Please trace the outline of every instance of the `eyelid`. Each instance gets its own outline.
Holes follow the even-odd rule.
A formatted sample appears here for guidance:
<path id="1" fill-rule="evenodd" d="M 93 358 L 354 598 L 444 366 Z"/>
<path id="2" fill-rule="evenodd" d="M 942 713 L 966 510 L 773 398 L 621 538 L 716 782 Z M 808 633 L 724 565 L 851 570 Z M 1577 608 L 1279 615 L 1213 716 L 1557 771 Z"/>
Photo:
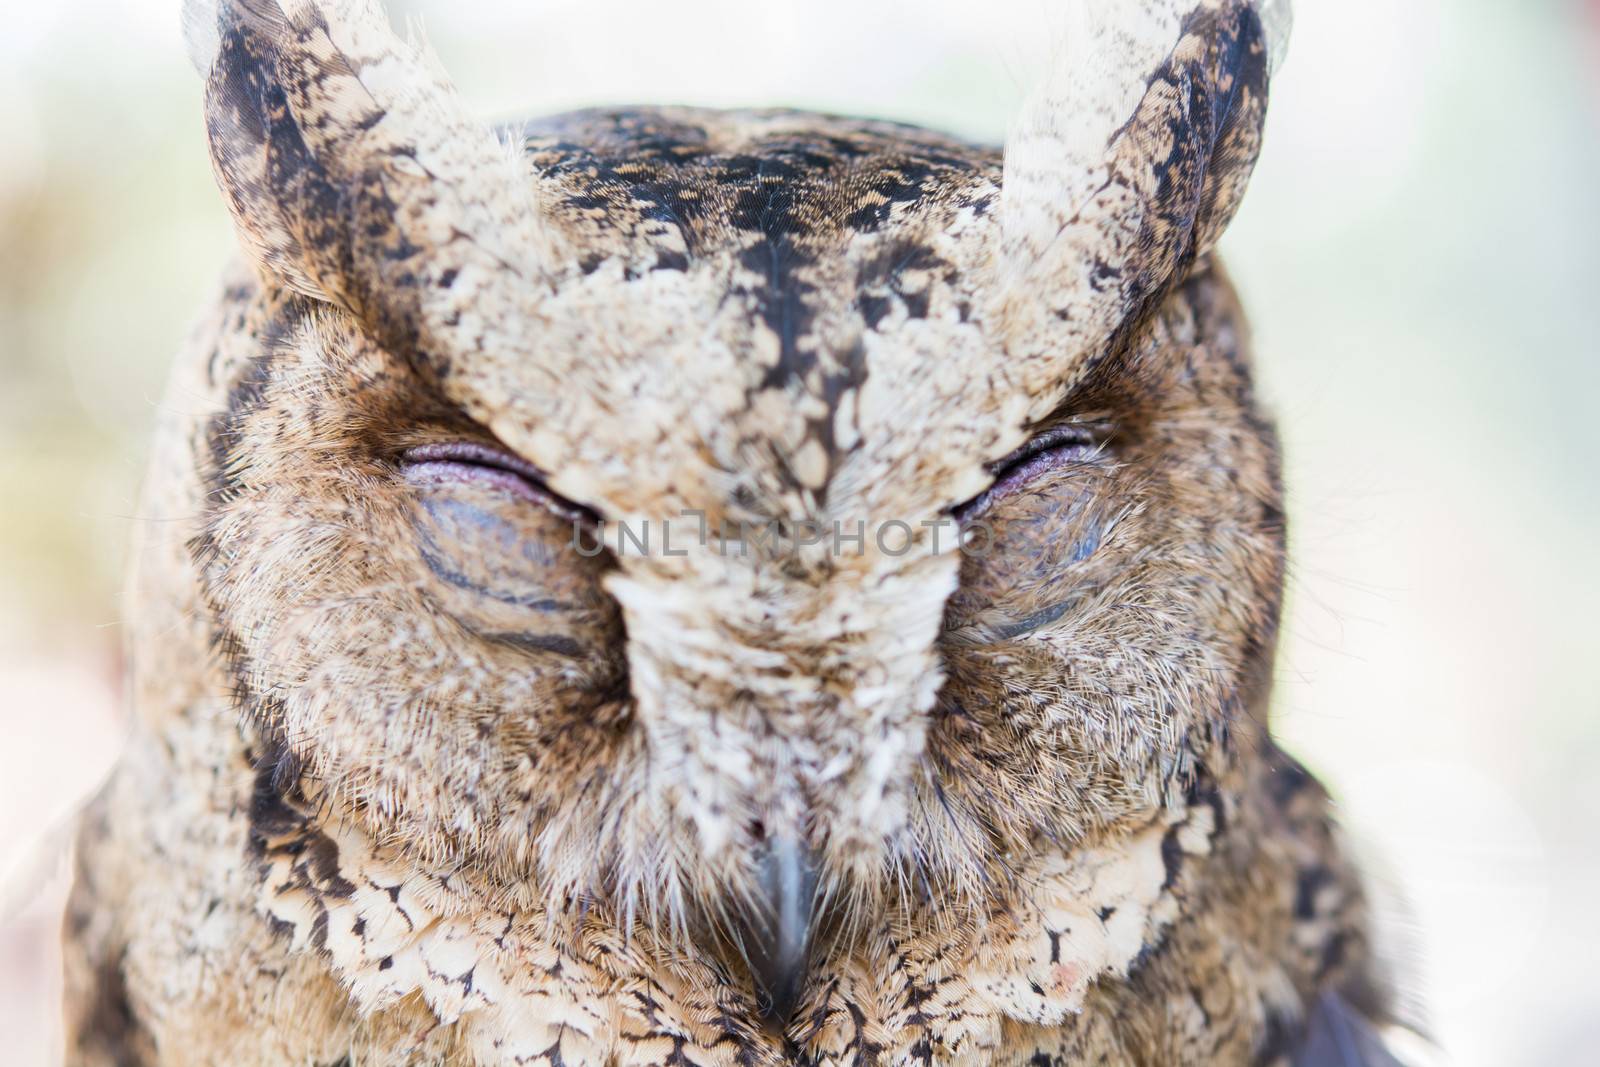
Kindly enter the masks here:
<path id="1" fill-rule="evenodd" d="M 508 452 L 475 442 L 460 441 L 427 444 L 410 448 L 401 454 L 401 462 L 406 465 L 433 462 L 459 462 L 508 471 L 536 483 L 543 483 L 544 475 L 530 463 Z"/>
<path id="2" fill-rule="evenodd" d="M 460 441 L 429 444 L 410 448 L 401 454 L 400 461 L 404 477 L 413 484 L 443 484 L 468 480 L 502 489 L 525 500 L 539 504 L 563 519 L 598 526 L 600 517 L 590 509 L 560 496 L 549 489 L 542 473 L 531 463 L 506 451 L 475 442 Z"/>
<path id="3" fill-rule="evenodd" d="M 1010 496 L 1041 476 L 1077 460 L 1089 458 L 1098 451 L 1099 445 L 1094 435 L 1085 427 L 1074 425 L 1053 427 L 1037 435 L 1012 453 L 988 466 L 995 478 L 990 487 L 976 497 L 954 509 L 953 513 L 958 520 L 965 521 L 985 512 L 996 503 Z"/>
<path id="4" fill-rule="evenodd" d="M 998 476 L 1009 469 L 1038 454 L 1068 445 L 1093 445 L 1096 438 L 1089 428 L 1074 424 L 1051 427 L 1037 434 L 1016 450 L 999 460 L 989 464 L 989 469 Z"/>

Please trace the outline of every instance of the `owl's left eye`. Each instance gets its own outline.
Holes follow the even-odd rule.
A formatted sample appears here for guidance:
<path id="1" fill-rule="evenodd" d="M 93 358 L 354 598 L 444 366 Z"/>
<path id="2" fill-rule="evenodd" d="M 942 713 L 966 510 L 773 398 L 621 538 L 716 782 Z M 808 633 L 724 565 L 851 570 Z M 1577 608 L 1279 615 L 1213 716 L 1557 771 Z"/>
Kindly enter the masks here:
<path id="1" fill-rule="evenodd" d="M 1037 435 L 1020 448 L 990 466 L 995 478 L 990 487 L 978 496 L 954 509 L 953 515 L 959 521 L 967 521 L 981 516 L 1003 500 L 1016 495 L 1031 484 L 1058 470 L 1092 459 L 1100 450 L 1100 445 L 1089 429 L 1076 425 L 1054 427 Z"/>

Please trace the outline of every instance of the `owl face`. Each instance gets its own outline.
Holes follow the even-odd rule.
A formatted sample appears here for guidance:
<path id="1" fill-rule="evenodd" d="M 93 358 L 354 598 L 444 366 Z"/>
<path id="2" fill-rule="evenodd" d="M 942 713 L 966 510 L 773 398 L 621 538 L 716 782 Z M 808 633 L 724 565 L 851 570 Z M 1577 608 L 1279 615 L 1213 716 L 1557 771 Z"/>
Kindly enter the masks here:
<path id="1" fill-rule="evenodd" d="M 918 884 L 981 907 L 1030 847 L 1103 835 L 1148 815 L 1200 765 L 1227 760 L 1230 733 L 1250 729 L 1275 631 L 1283 542 L 1274 440 L 1252 397 L 1238 313 L 1208 253 L 1240 197 L 1260 137 L 1268 59 L 1253 5 L 1206 0 L 1082 30 L 1068 76 L 1040 91 L 1005 154 L 906 127 L 785 112 L 589 111 L 494 134 L 471 123 L 429 63 L 362 4 L 290 4 L 269 14 L 224 5 L 203 48 L 212 159 L 261 285 L 240 297 L 241 325 L 258 339 L 197 453 L 212 493 L 195 557 L 247 714 L 285 774 L 422 863 L 445 865 L 506 900 L 607 909 L 668 927 L 761 905 L 755 953 L 781 972 L 801 956 L 818 899 L 870 909 Z"/>

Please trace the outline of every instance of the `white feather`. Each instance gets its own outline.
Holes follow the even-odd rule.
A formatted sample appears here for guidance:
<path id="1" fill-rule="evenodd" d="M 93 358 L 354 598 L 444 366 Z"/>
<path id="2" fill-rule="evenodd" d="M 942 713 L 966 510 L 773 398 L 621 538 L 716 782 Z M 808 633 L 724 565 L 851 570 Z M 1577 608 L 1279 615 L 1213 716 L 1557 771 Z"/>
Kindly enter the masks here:
<path id="1" fill-rule="evenodd" d="M 191 63 L 203 78 L 208 76 L 220 48 L 219 8 L 217 0 L 184 0 L 181 12 L 181 22 L 186 51 Z"/>
<path id="2" fill-rule="evenodd" d="M 1268 51 L 1270 71 L 1275 74 L 1285 58 L 1292 32 L 1293 22 L 1292 0 L 1256 0 L 1257 9 L 1264 27 Z"/>

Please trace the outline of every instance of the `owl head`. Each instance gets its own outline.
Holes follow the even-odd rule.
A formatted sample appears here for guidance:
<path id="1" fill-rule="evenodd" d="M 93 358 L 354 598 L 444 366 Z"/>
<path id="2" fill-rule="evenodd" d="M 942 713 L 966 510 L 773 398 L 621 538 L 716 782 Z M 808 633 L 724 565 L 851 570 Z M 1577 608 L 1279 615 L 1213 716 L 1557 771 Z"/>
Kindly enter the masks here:
<path id="1" fill-rule="evenodd" d="M 606 909 L 629 925 L 734 929 L 779 989 L 823 912 L 863 913 L 907 897 L 992 906 L 1019 858 L 1145 821 L 1198 773 L 1240 758 L 1259 721 L 1279 606 L 1284 536 L 1274 436 L 1253 398 L 1239 315 L 1210 252 L 1239 203 L 1260 142 L 1277 6 L 1249 0 L 1094 0 L 1075 5 L 1065 51 L 999 151 L 904 126 L 789 112 L 591 111 L 495 130 L 474 122 L 426 50 L 396 35 L 370 0 L 230 0 L 189 10 L 215 172 L 258 282 L 242 299 L 238 328 L 252 340 L 194 454 L 208 496 L 194 551 L 204 604 L 235 675 L 245 724 L 267 740 L 276 783 L 301 790 L 407 857 L 528 907 Z"/>

